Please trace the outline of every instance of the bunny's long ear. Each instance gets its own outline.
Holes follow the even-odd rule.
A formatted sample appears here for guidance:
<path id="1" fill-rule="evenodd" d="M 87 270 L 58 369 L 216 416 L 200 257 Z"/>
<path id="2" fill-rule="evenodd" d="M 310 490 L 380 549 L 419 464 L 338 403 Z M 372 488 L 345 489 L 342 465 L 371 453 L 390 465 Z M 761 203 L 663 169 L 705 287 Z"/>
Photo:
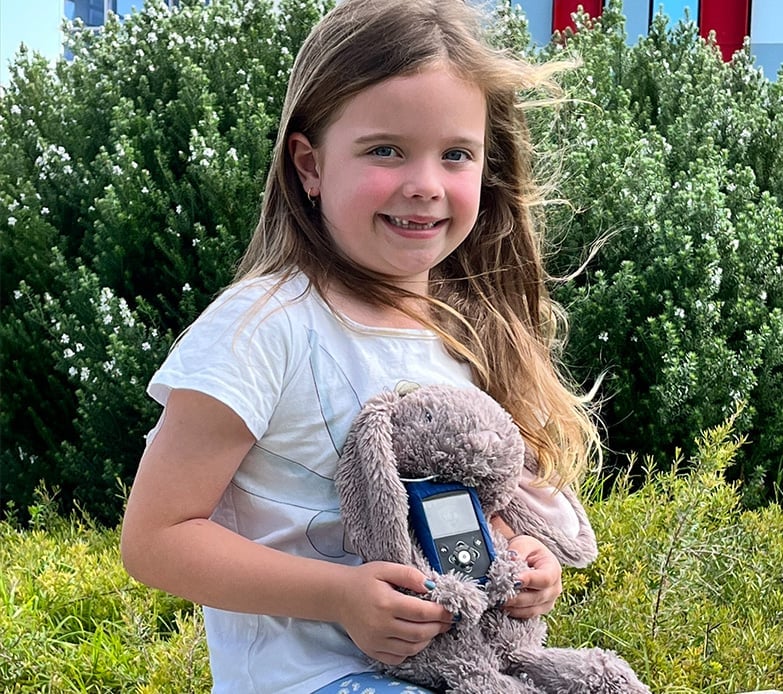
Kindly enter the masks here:
<path id="1" fill-rule="evenodd" d="M 559 491 L 553 488 L 533 485 L 538 462 L 528 446 L 525 458 L 525 468 L 517 489 L 507 507 L 499 512 L 503 520 L 517 533 L 530 535 L 540 540 L 557 556 L 561 563 L 581 568 L 593 561 L 598 554 L 595 535 L 583 507 L 572 488 L 566 487 Z"/>
<path id="2" fill-rule="evenodd" d="M 408 495 L 398 475 L 392 443 L 392 430 L 391 411 L 400 398 L 397 393 L 385 392 L 367 401 L 348 434 L 338 465 L 335 482 L 340 499 L 346 536 L 353 545 L 352 550 L 366 561 L 380 560 L 409 564 L 412 550 L 408 529 Z"/>

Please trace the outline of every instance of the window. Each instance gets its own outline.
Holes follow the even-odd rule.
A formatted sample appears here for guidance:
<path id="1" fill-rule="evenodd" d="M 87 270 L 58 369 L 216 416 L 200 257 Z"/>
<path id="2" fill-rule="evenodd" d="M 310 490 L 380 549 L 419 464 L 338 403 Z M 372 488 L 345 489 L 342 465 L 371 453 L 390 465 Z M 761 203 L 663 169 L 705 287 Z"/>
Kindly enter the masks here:
<path id="1" fill-rule="evenodd" d="M 73 20 L 78 18 L 82 19 L 86 26 L 95 27 L 102 26 L 105 21 L 105 4 L 104 0 L 65 0 L 64 7 L 66 19 Z"/>

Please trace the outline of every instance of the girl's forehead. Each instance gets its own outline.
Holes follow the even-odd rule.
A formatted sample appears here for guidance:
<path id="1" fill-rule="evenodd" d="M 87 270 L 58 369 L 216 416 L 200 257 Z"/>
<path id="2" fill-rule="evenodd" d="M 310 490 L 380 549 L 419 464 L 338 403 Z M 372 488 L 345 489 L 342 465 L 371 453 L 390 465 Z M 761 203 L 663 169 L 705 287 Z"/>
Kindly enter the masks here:
<path id="1" fill-rule="evenodd" d="M 485 93 L 484 86 L 467 71 L 460 68 L 446 59 L 439 59 L 426 63 L 412 70 L 390 75 L 382 79 L 373 82 L 357 90 L 334 106 L 331 120 L 339 116 L 345 109 L 347 104 L 366 92 L 376 92 L 391 84 L 403 82 L 417 81 L 417 78 L 435 74 L 448 76 L 456 84 L 475 87 Z"/>
<path id="2" fill-rule="evenodd" d="M 347 100 L 331 123 L 330 128 L 338 123 L 357 128 L 365 127 L 371 130 L 382 124 L 391 131 L 413 127 L 430 128 L 434 123 L 441 124 L 446 130 L 450 127 L 468 131 L 474 135 L 477 129 L 483 134 L 486 112 L 486 99 L 483 91 L 474 81 L 468 81 L 453 71 L 434 67 L 428 69 L 389 78 L 362 89 Z"/>
<path id="3" fill-rule="evenodd" d="M 466 78 L 454 70 L 442 68 L 436 65 L 412 72 L 391 76 L 361 89 L 346 100 L 340 110 L 344 112 L 356 104 L 369 105 L 380 102 L 393 103 L 401 107 L 408 106 L 415 108 L 434 99 L 447 99 L 451 96 L 455 99 L 469 94 L 474 99 L 486 102 L 484 91 L 476 81 Z"/>

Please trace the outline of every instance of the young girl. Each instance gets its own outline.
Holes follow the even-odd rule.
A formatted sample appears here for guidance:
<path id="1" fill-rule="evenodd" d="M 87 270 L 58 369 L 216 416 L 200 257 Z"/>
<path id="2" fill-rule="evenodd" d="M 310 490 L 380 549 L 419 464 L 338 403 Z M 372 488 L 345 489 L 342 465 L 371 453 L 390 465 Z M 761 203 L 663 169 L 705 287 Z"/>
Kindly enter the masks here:
<path id="1" fill-rule="evenodd" d="M 578 398 L 561 383 L 551 355 L 557 311 L 546 293 L 533 210 L 536 201 L 523 116 L 516 94 L 545 85 L 554 68 L 533 67 L 495 51 L 482 41 L 479 21 L 463 0 L 344 0 L 314 29 L 302 48 L 292 72 L 260 222 L 234 282 L 185 333 L 150 383 L 149 393 L 166 408 L 150 436 L 126 509 L 121 550 L 127 570 L 141 581 L 203 604 L 215 693 L 349 691 L 368 678 L 368 657 L 396 665 L 450 628 L 453 617 L 440 606 L 408 593 L 426 593 L 425 576 L 413 568 L 381 562 L 362 564 L 344 546 L 333 476 L 348 426 L 366 399 L 403 381 L 484 388 L 510 411 L 539 457 L 541 484 L 523 488 L 556 515 L 560 501 L 551 488 L 574 481 L 589 459 L 597 435 Z M 514 537 L 511 547 L 532 567 L 518 577 L 524 589 L 504 607 L 513 617 L 524 618 L 548 612 L 560 591 L 560 565 L 537 539 Z M 415 687 L 375 678 L 372 691 L 422 691 Z"/>

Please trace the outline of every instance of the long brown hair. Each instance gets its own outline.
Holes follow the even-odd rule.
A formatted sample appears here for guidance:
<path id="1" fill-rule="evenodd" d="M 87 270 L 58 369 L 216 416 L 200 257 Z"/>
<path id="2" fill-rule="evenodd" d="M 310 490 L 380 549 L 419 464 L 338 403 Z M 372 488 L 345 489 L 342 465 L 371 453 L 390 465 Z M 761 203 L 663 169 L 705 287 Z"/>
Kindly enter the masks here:
<path id="1" fill-rule="evenodd" d="M 554 346 L 565 330 L 561 311 L 548 295 L 542 257 L 542 198 L 532 172 L 532 148 L 524 111 L 557 93 L 552 78 L 563 64 L 531 64 L 491 47 L 484 37 L 480 14 L 460 0 L 344 0 L 315 27 L 303 45 L 292 70 L 264 198 L 261 218 L 237 273 L 237 279 L 302 270 L 309 278 L 312 286 L 324 296 L 327 283 L 335 280 L 369 303 L 394 307 L 424 322 L 441 335 L 448 349 L 458 358 L 470 362 L 476 383 L 507 408 L 538 453 L 541 477 L 560 484 L 575 480 L 600 447 L 596 430 L 584 400 L 568 386 L 557 365 Z M 317 147 L 325 131 L 348 100 L 365 88 L 389 78 L 409 74 L 435 64 L 443 64 L 482 89 L 487 101 L 486 155 L 478 220 L 466 240 L 431 272 L 431 312 L 422 316 L 402 300 L 409 294 L 337 253 L 317 207 L 310 205 L 286 146 L 291 133 L 301 132 Z"/>

